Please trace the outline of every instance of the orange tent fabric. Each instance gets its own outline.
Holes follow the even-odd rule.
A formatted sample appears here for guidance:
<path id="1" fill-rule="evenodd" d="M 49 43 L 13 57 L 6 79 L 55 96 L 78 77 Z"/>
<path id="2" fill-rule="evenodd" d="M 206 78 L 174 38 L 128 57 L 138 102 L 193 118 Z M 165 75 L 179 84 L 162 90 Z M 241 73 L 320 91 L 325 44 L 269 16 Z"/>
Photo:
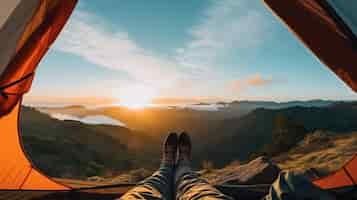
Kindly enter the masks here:
<path id="1" fill-rule="evenodd" d="M 263 0 L 266 4 L 289 28 L 316 56 L 348 85 L 357 93 L 357 65 L 356 60 L 357 56 L 356 45 L 356 38 L 350 30 L 346 29 L 345 25 L 338 22 L 342 21 L 336 21 L 335 16 L 326 0 L 290 0 L 286 1 L 276 0 Z"/>
<path id="2" fill-rule="evenodd" d="M 3 66 L 0 66 L 0 133 L 2 137 L 0 141 L 0 190 L 70 190 L 70 188 L 54 181 L 44 175 L 36 169 L 28 158 L 23 150 L 21 141 L 19 135 L 18 119 L 22 95 L 30 89 L 35 69 L 40 61 L 56 38 L 67 21 L 78 0 L 20 0 L 3 2 L 5 7 L 10 9 L 13 5 L 17 6 L 1 21 L 3 24 L 0 30 L 0 36 L 6 37 L 4 43 L 6 49 L 2 49 L 2 53 L 7 55 L 1 57 Z M 1 41 L 5 38 L 0 38 Z"/>
<path id="3" fill-rule="evenodd" d="M 352 159 L 344 166 L 339 170 L 332 174 L 327 176 L 320 179 L 315 180 L 314 183 L 316 185 L 323 189 L 331 189 L 347 187 L 349 186 L 356 185 L 357 177 L 357 156 L 353 156 L 355 157 Z"/>
<path id="4" fill-rule="evenodd" d="M 0 164 L 1 171 L 0 176 L 0 189 L 20 189 L 43 190 L 68 190 L 69 188 L 55 182 L 51 180 L 47 177 L 41 174 L 31 163 L 23 151 L 21 142 L 18 131 L 18 118 L 19 114 L 20 102 L 19 102 L 10 113 L 0 119 L 0 129 L 2 134 L 2 138 L 0 141 Z"/>
<path id="5" fill-rule="evenodd" d="M 334 12 L 332 7 L 330 7 L 327 1 L 323 0 L 264 0 L 265 4 L 276 14 L 305 45 L 327 66 L 348 85 L 355 91 L 357 91 L 357 62 L 356 37 L 353 33 Z M 356 185 L 357 177 L 357 156 L 356 156 L 338 171 L 326 177 L 313 181 L 318 187 L 325 189 L 334 189 L 343 187 Z"/>

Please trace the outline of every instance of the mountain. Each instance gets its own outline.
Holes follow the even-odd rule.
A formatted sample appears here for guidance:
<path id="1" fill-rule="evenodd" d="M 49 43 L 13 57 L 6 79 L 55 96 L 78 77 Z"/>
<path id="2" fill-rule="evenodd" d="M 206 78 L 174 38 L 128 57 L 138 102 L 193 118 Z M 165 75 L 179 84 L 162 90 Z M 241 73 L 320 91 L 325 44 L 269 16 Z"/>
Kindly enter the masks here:
<path id="1" fill-rule="evenodd" d="M 276 156 L 293 148 L 302 140 L 314 131 L 319 130 L 338 132 L 348 132 L 357 131 L 357 125 L 354 121 L 357 117 L 357 104 L 352 102 L 343 102 L 321 107 L 304 107 L 298 106 L 279 109 L 272 109 L 260 108 L 239 117 L 228 117 L 219 111 L 207 111 L 173 108 L 169 109 L 153 108 L 141 110 L 131 110 L 120 107 L 112 107 L 89 109 L 82 107 L 50 108 L 41 108 L 41 113 L 36 109 L 24 107 L 22 111 L 22 118 L 21 122 L 25 147 L 30 154 L 36 165 L 53 176 L 83 178 L 94 175 L 106 176 L 112 174 L 118 174 L 142 168 L 151 170 L 157 168 L 160 158 L 161 144 L 165 135 L 171 131 L 187 131 L 192 136 L 193 144 L 193 163 L 196 168 L 207 162 L 211 163 L 216 167 L 222 167 L 236 160 L 244 162 L 263 154 Z M 81 117 L 93 115 L 104 115 L 124 122 L 128 126 L 124 127 L 105 125 L 90 125 L 74 121 L 52 119 L 49 115 L 57 112 L 74 115 Z"/>
<path id="2" fill-rule="evenodd" d="M 61 114 L 72 115 L 76 117 L 82 117 L 94 115 L 104 115 L 120 121 L 127 125 L 130 129 L 144 132 L 156 137 L 160 135 L 161 140 L 167 132 L 174 131 L 180 132 L 183 131 L 189 131 L 198 135 L 204 134 L 215 128 L 219 123 L 220 121 L 241 117 L 259 108 L 274 109 L 280 109 L 297 106 L 306 107 L 326 107 L 338 103 L 337 101 L 312 100 L 310 101 L 294 101 L 281 103 L 266 101 L 234 101 L 230 103 L 219 102 L 216 104 L 201 103 L 185 107 L 160 107 L 146 108 L 142 110 L 133 110 L 118 106 L 112 107 L 88 108 L 81 106 L 74 106 L 54 108 L 49 108 L 43 107 L 38 109 L 42 112 L 50 114 Z M 212 108 L 212 106 L 216 106 L 217 110 L 203 110 L 206 106 Z"/>
<path id="3" fill-rule="evenodd" d="M 76 116 L 77 117 L 82 117 L 94 115 L 104 115 L 123 122 L 129 129 L 143 132 L 161 141 L 168 132 L 174 131 L 178 132 L 187 131 L 198 134 L 207 132 L 210 129 L 216 126 L 216 123 L 225 118 L 225 113 L 219 112 L 200 110 L 196 110 L 189 108 L 147 108 L 140 110 L 134 110 L 123 107 L 108 107 L 88 109 L 84 107 L 66 107 L 62 108 L 39 108 L 40 111 L 51 115 L 57 113 Z"/>
<path id="4" fill-rule="evenodd" d="M 221 106 L 219 107 L 220 111 L 230 113 L 234 113 L 238 112 L 242 114 L 246 114 L 254 110 L 259 108 L 274 109 L 280 109 L 299 106 L 302 107 L 324 107 L 339 103 L 339 101 L 325 100 L 319 100 L 297 101 L 280 102 L 268 101 L 247 101 L 243 100 L 244 101 L 221 102 L 218 102 L 215 104 Z"/>
<path id="5" fill-rule="evenodd" d="M 272 158 L 264 157 L 262 156 L 245 163 L 235 161 L 221 168 L 215 168 L 208 164 L 205 164 L 199 172 L 203 178 L 213 184 L 271 184 L 276 178 L 281 170 L 292 170 L 298 173 L 301 173 L 313 179 L 328 175 L 339 169 L 355 155 L 357 150 L 357 132 L 342 132 L 320 131 L 316 131 L 307 135 L 291 149 Z"/>
<path id="6" fill-rule="evenodd" d="M 297 101 L 278 102 L 270 101 L 232 101 L 231 103 L 227 103 L 226 105 L 231 106 L 238 106 L 254 108 L 259 108 L 278 109 L 292 107 L 300 106 L 303 107 L 325 107 L 333 104 L 340 103 L 340 101 L 325 100 L 321 100 L 317 99 L 317 100 Z"/>
<path id="7" fill-rule="evenodd" d="M 323 130 L 339 132 L 357 131 L 357 125 L 354 120 L 357 118 L 357 103 L 339 103 L 324 107 L 293 107 L 281 109 L 257 109 L 250 113 L 244 116 L 236 118 L 226 119 L 220 122 L 216 129 L 210 131 L 207 135 L 207 140 L 204 142 L 211 145 L 205 147 L 195 154 L 206 160 L 213 160 L 217 165 L 222 166 L 236 159 L 241 160 L 246 160 L 258 153 L 264 153 L 267 149 L 275 151 L 280 144 L 273 144 L 276 140 L 275 135 L 279 135 L 279 118 L 285 118 L 288 123 L 286 128 L 286 133 L 283 140 L 291 140 L 290 143 L 296 143 L 300 140 L 307 134 L 316 130 Z M 288 147 L 290 144 L 283 144 Z"/>
<path id="8" fill-rule="evenodd" d="M 144 155 L 137 152 L 145 152 L 145 154 L 152 155 L 148 150 L 152 139 L 139 132 L 135 132 L 124 127 L 103 125 L 89 125 L 74 121 L 63 121 L 54 119 L 47 115 L 29 107 L 23 107 L 21 114 L 21 129 L 24 146 L 36 166 L 51 176 L 60 177 L 71 177 L 82 178 L 95 175 L 102 175 L 139 168 L 145 162 L 146 166 L 155 166 L 160 160 L 150 159 L 146 159 Z M 144 146 L 144 141 L 147 142 Z"/>

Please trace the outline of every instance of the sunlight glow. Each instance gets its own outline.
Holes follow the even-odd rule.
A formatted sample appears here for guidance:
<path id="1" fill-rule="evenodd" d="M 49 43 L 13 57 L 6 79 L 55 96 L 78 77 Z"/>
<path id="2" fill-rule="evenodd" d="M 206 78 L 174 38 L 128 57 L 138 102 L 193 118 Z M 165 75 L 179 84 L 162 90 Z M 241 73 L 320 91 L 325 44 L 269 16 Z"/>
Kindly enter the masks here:
<path id="1" fill-rule="evenodd" d="M 126 107 L 130 109 L 142 109 L 149 106 L 152 102 L 153 100 L 156 96 L 156 89 L 145 86 L 141 86 L 135 85 L 137 86 L 131 86 L 121 90 L 119 97 L 118 95 L 120 105 Z"/>

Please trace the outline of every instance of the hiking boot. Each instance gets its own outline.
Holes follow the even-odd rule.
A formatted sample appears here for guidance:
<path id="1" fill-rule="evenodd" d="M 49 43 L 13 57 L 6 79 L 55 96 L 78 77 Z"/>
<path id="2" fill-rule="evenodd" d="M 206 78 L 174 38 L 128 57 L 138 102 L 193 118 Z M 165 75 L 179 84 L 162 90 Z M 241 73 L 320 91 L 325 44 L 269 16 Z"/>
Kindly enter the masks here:
<path id="1" fill-rule="evenodd" d="M 191 152 L 192 146 L 190 136 L 185 132 L 184 132 L 180 134 L 178 144 L 178 149 L 179 153 L 178 158 L 177 165 L 185 165 L 189 166 L 191 161 Z"/>
<path id="2" fill-rule="evenodd" d="M 166 139 L 163 146 L 162 155 L 162 163 L 164 164 L 173 165 L 171 166 L 175 165 L 176 158 L 177 152 L 178 141 L 178 137 L 176 133 L 170 133 L 166 138 Z"/>

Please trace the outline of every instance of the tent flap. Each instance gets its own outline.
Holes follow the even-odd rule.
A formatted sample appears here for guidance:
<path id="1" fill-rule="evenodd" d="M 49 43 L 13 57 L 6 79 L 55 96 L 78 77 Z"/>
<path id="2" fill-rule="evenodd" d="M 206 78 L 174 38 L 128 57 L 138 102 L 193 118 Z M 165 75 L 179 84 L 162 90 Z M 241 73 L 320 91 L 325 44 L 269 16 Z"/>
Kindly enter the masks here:
<path id="1" fill-rule="evenodd" d="M 77 0 L 68 0 L 64 1 L 52 0 L 42 0 L 40 5 L 38 7 L 36 12 L 32 17 L 30 21 L 26 26 L 23 33 L 19 39 L 16 46 L 16 53 L 12 58 L 1 75 L 0 78 L 0 88 L 6 85 L 13 83 L 34 72 L 38 64 L 58 35 L 67 21 L 76 4 Z M 1 93 L 5 95 L 0 95 L 0 116 L 5 114 L 11 110 L 16 105 L 17 101 L 21 98 L 22 94 L 26 92 L 30 89 L 32 78 L 30 78 L 21 84 L 17 84 L 2 90 Z M 6 99 L 6 94 L 16 94 L 13 98 Z M 22 10 L 15 9 L 12 15 L 17 15 L 16 11 L 21 12 Z M 9 19 L 11 23 L 12 18 L 10 15 Z M 28 2 L 26 1 L 21 1 L 22 2 Z"/>
<path id="2" fill-rule="evenodd" d="M 357 57 L 357 50 L 354 37 L 352 37 L 351 32 L 344 28 L 343 25 L 336 20 L 335 14 L 330 11 L 331 7 L 327 8 L 328 3 L 324 0 L 291 0 L 287 1 L 275 0 L 263 0 L 266 4 L 289 28 L 319 59 L 322 62 L 327 66 L 349 86 L 355 91 L 357 91 L 357 62 L 355 62 Z"/>
<path id="3" fill-rule="evenodd" d="M 19 112 L 21 105 L 20 101 L 9 114 L 5 116 L 0 119 L 0 131 L 2 139 L 0 141 L 0 185 L 0 189 L 30 189 L 43 190 L 52 189 L 68 190 L 69 188 L 53 181 L 41 174 L 34 167 L 24 152 L 20 136 L 18 130 L 19 130 L 18 126 Z"/>
<path id="4" fill-rule="evenodd" d="M 71 188 L 58 183 L 43 174 L 35 167 L 27 156 L 23 149 L 18 125 L 19 121 L 19 111 L 21 107 L 21 99 L 23 94 L 29 91 L 33 78 L 36 67 L 51 45 L 55 40 L 67 21 L 78 0 L 14 0 L 5 2 L 6 6 L 0 8 L 1 10 L 6 8 L 13 9 L 4 15 L 0 15 L 0 41 L 4 41 L 0 47 L 0 130 L 1 139 L 0 144 L 0 190 L 46 190 L 59 191 L 70 190 Z"/>

